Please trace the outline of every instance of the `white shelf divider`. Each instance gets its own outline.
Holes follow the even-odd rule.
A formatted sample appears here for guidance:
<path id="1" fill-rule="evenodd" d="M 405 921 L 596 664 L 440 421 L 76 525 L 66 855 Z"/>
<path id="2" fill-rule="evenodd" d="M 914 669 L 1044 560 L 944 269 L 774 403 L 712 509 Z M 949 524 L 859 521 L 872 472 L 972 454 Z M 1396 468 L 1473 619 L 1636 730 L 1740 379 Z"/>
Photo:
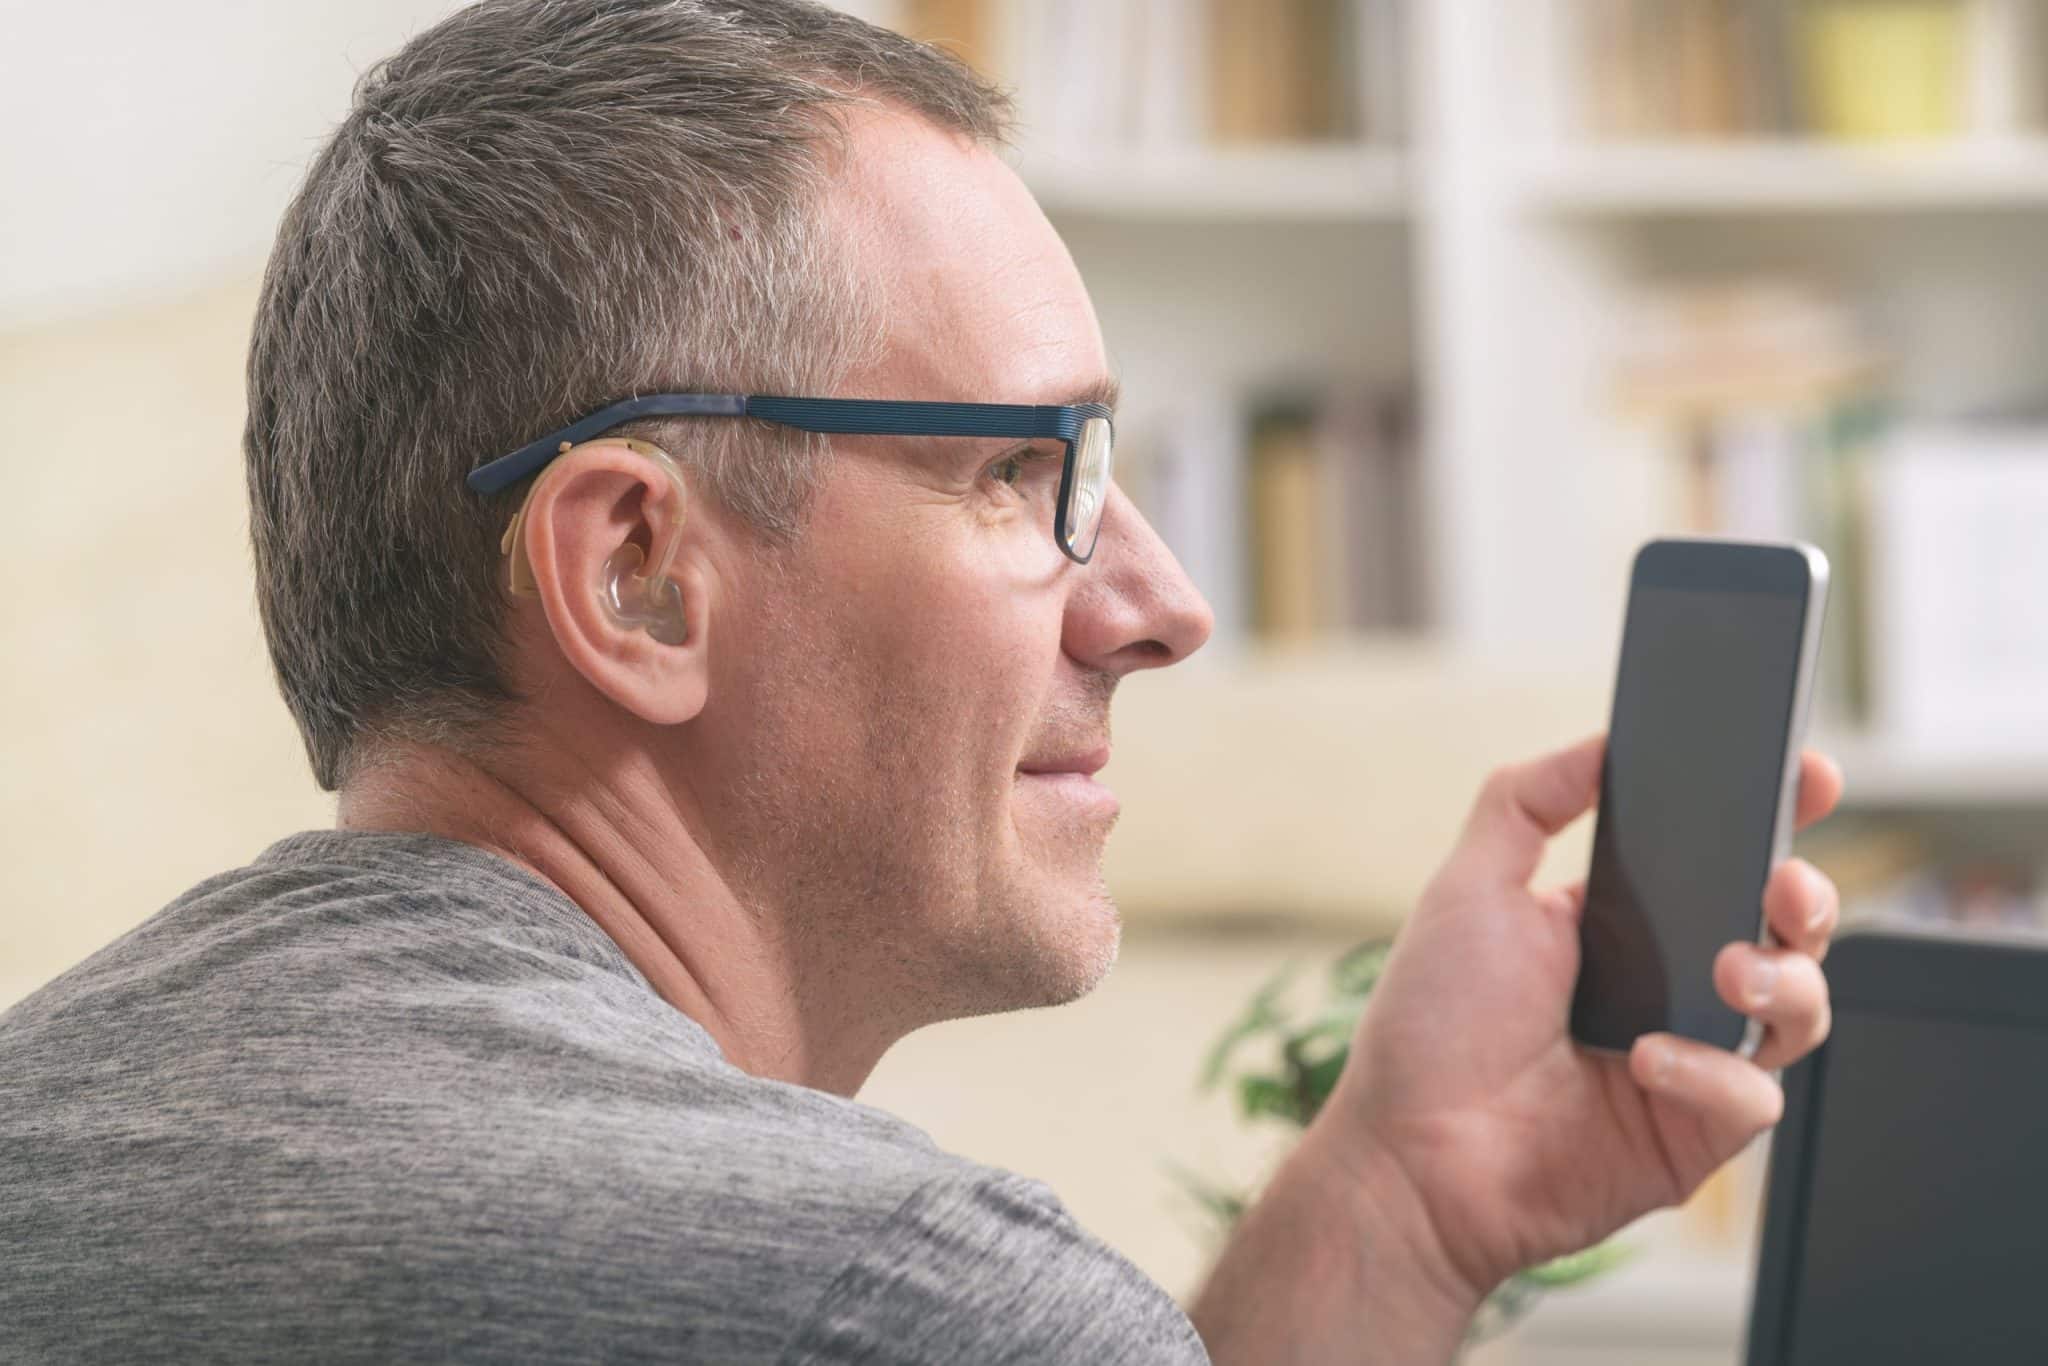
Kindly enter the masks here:
<path id="1" fill-rule="evenodd" d="M 1958 753 L 1902 744 L 1876 735 L 1824 734 L 1814 737 L 1813 745 L 1824 750 L 1842 766 L 1845 782 L 1844 804 L 1854 807 L 1954 808 L 1959 807 L 2048 807 L 2048 749 L 2026 748 L 1993 754 Z"/>
<path id="2" fill-rule="evenodd" d="M 2048 207 L 2048 139 L 2029 138 L 1880 146 L 1814 141 L 1777 141 L 1563 145 L 1533 159 L 1521 174 L 1520 197 L 1527 208 L 1560 215 L 1652 215 L 1792 212 L 1969 210 Z"/>
<path id="3" fill-rule="evenodd" d="M 1041 152 L 1022 158 L 1018 168 L 1049 214 L 1106 219 L 1320 220 L 1399 221 L 1408 211 L 1406 160 L 1393 149 L 1355 144 L 1309 144 L 1223 148 L 1197 146 L 1169 151 L 1135 148 L 1068 154 Z"/>

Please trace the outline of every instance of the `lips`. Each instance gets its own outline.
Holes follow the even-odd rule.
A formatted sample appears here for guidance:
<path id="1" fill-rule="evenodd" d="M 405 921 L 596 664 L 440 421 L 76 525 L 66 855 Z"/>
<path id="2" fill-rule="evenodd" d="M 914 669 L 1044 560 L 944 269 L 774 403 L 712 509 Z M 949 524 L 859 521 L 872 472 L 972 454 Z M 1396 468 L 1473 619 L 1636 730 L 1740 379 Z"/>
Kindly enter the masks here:
<path id="1" fill-rule="evenodd" d="M 1063 773 L 1075 773 L 1090 777 L 1105 766 L 1110 756 L 1110 746 L 1105 743 L 1093 749 L 1076 752 L 1061 756 L 1028 760 L 1018 766 L 1018 773 L 1030 775 L 1043 775 Z"/>

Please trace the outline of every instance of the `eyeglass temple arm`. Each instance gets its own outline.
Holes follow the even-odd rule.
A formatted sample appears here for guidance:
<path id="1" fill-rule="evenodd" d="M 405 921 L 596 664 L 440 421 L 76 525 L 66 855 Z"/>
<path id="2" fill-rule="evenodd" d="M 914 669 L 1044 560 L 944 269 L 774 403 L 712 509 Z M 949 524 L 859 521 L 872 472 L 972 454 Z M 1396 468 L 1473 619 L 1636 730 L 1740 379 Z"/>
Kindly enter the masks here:
<path id="1" fill-rule="evenodd" d="M 809 431 L 842 434 L 1075 438 L 1084 419 L 1073 408 L 1059 405 L 1025 405 L 848 399 L 819 399 L 754 396 L 746 399 L 745 414 Z"/>
<path id="2" fill-rule="evenodd" d="M 497 493 L 543 468 L 560 451 L 628 421 L 649 416 L 750 416 L 813 432 L 841 434 L 1076 438 L 1088 413 L 1061 405 L 1016 405 L 851 399 L 816 399 L 767 396 L 655 394 L 611 404 L 558 431 L 471 471 L 465 480 L 473 492 Z"/>
<path id="3" fill-rule="evenodd" d="M 590 439 L 627 421 L 650 416 L 744 416 L 748 401 L 745 396 L 655 394 L 611 404 L 558 431 L 470 471 L 465 481 L 472 492 L 495 494 L 538 472 L 564 448 Z"/>

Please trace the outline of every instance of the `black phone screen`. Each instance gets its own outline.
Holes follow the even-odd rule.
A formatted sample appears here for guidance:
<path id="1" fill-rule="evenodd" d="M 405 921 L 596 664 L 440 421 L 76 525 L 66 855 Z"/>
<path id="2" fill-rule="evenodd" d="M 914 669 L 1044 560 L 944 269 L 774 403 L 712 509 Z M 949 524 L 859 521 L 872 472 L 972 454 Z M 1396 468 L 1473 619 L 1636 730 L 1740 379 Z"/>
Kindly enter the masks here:
<path id="1" fill-rule="evenodd" d="M 1789 547 L 1655 541 L 1639 555 L 1632 579 L 1581 929 L 1581 964 L 1572 1010 L 1573 1036 L 1595 1046 L 1624 1050 L 1642 1033 L 1666 1030 L 1731 1049 L 1741 1043 L 1746 1019 L 1719 1001 L 1712 980 L 1712 962 L 1723 944 L 1756 938 L 1770 863 L 1807 610 L 1809 572 L 1803 554 Z"/>

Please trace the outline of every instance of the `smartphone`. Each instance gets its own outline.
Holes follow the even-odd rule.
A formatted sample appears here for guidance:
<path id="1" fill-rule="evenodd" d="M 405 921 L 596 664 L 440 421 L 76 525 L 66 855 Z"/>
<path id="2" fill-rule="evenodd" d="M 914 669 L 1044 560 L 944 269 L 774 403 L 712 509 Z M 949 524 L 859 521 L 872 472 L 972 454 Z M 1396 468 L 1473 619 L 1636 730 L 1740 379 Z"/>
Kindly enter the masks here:
<path id="1" fill-rule="evenodd" d="M 1665 1030 L 1753 1057 L 1763 1026 L 1722 1003 L 1713 985 L 1712 964 L 1723 945 L 1737 939 L 1772 944 L 1761 901 L 1770 870 L 1790 852 L 1803 736 L 1813 688 L 1829 578 L 1827 558 L 1810 544 L 1671 538 L 1645 544 L 1633 565 L 1580 934 L 1581 960 L 1571 1011 L 1571 1034 L 1584 1047 L 1625 1053 L 1640 1034 Z"/>

